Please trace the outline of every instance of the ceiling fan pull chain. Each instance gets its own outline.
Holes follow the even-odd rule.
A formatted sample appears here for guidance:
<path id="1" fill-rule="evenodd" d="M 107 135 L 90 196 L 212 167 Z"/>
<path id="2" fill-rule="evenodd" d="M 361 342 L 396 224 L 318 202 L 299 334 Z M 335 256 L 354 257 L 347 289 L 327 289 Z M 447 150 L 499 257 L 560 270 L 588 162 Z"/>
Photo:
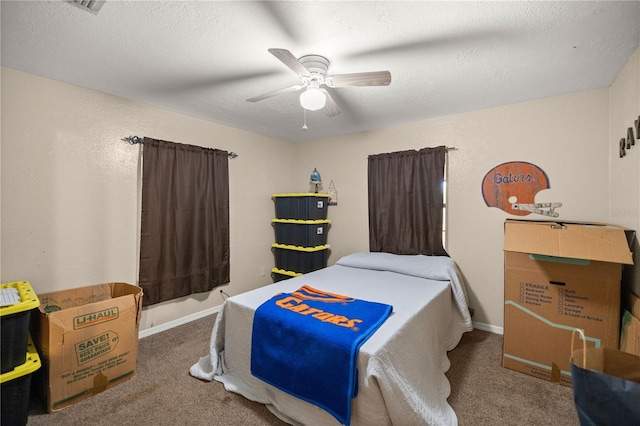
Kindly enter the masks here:
<path id="1" fill-rule="evenodd" d="M 306 110 L 305 108 L 301 108 L 303 109 L 303 123 L 302 130 L 304 131 L 308 130 L 308 128 L 306 122 Z"/>

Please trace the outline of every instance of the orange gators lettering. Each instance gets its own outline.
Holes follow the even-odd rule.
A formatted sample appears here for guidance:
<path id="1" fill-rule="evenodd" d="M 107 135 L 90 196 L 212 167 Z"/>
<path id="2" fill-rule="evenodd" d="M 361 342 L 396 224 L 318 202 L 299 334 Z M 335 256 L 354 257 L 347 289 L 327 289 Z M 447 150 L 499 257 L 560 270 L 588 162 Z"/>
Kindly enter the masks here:
<path id="1" fill-rule="evenodd" d="M 301 311 L 297 311 L 300 313 L 304 315 L 308 315 L 320 312 L 322 312 L 320 309 L 308 307 L 308 306 L 303 304 L 303 305 L 300 306 L 305 306 L 307 309 Z"/>
<path id="2" fill-rule="evenodd" d="M 282 299 L 275 301 L 275 304 L 280 307 L 303 315 L 309 315 L 321 321 L 337 325 L 338 326 L 351 328 L 355 326 L 355 324 L 364 322 L 360 319 L 350 319 L 341 315 L 337 315 L 315 308 L 310 307 L 302 302 L 304 301 L 297 297 L 289 296 Z"/>
<path id="3" fill-rule="evenodd" d="M 340 324 L 341 326 L 351 328 L 355 327 L 355 325 L 364 322 L 360 319 L 348 319 L 346 323 Z"/>
<path id="4" fill-rule="evenodd" d="M 328 322 L 338 325 L 340 325 L 344 322 L 349 320 L 349 318 L 342 316 L 336 315 L 332 317 L 327 319 Z"/>
<path id="5" fill-rule="evenodd" d="M 302 313 L 300 314 L 305 314 L 305 311 L 311 308 L 305 304 L 299 304 L 301 305 L 294 306 L 290 308 L 289 309 L 295 312 Z"/>
<path id="6" fill-rule="evenodd" d="M 334 318 L 334 315 L 328 312 L 325 312 L 323 311 L 312 316 L 315 318 L 325 322 L 331 322 L 329 321 L 333 316 Z"/>
<path id="7" fill-rule="evenodd" d="M 290 303 L 291 302 L 295 302 L 298 304 L 302 301 L 292 296 L 290 296 L 283 299 L 278 300 L 275 302 L 277 306 L 279 306 L 286 309 L 291 309 L 298 305 Z"/>

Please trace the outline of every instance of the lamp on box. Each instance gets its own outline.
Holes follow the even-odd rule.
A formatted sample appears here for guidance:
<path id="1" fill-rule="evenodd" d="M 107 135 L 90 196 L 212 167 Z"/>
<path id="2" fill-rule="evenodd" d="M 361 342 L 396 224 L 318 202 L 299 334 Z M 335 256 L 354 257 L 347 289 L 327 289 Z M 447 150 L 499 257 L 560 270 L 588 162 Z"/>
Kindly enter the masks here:
<path id="1" fill-rule="evenodd" d="M 320 184 L 322 184 L 321 177 L 319 173 L 315 167 L 314 170 L 311 174 L 310 177 L 310 184 L 311 184 L 315 185 L 315 193 L 318 193 L 318 189 Z"/>

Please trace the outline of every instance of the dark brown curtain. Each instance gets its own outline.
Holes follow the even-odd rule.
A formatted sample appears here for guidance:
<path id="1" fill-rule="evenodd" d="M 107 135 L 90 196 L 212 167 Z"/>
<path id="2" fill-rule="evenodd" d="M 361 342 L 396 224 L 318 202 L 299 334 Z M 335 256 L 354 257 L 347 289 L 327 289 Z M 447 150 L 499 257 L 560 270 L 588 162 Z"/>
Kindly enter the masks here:
<path id="1" fill-rule="evenodd" d="M 206 292 L 230 282 L 228 153 L 225 151 L 144 138 L 143 147 L 143 169 L 139 283 L 144 292 L 143 305 L 150 305 L 196 293 Z"/>
<path id="2" fill-rule="evenodd" d="M 446 152 L 446 146 L 373 155 L 368 157 L 368 195 L 370 251 L 402 254 L 447 255 L 442 242 L 444 169 Z"/>

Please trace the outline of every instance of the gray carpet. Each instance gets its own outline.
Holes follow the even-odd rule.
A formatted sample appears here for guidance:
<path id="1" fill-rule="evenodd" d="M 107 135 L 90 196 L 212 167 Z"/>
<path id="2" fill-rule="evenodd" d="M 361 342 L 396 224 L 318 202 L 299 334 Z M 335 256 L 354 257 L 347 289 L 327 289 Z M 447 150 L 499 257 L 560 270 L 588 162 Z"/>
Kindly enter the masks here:
<path id="1" fill-rule="evenodd" d="M 205 382 L 191 377 L 188 372 L 191 365 L 207 352 L 214 316 L 210 316 L 179 327 L 141 339 L 139 345 L 138 374 L 133 379 L 55 413 L 47 414 L 37 393 L 33 391 L 28 425 L 184 425 L 285 425 L 262 405 L 226 391 L 219 382 Z M 502 368 L 500 364 L 502 339 L 501 335 L 475 330 L 464 335 L 458 347 L 450 353 L 451 367 L 447 375 L 451 383 L 452 391 L 449 400 L 457 414 L 460 425 L 534 425 L 575 426 L 579 424 L 573 403 L 571 389 Z"/>

